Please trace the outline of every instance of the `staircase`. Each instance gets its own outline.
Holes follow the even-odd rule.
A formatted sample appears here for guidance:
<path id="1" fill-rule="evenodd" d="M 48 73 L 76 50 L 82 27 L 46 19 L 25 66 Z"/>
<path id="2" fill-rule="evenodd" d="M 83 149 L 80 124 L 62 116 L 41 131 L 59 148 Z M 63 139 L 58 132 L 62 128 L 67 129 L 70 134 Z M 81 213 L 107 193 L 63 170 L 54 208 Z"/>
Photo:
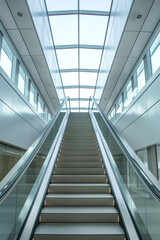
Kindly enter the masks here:
<path id="1" fill-rule="evenodd" d="M 58 158 L 56 164 L 44 203 L 44 206 L 40 214 L 39 223 L 35 231 L 34 240 L 93 240 L 125 240 L 125 235 L 124 231 L 119 223 L 119 215 L 116 208 L 114 207 L 115 203 L 102 161 L 90 119 L 88 113 L 71 113 L 69 119 L 64 136 Z"/>

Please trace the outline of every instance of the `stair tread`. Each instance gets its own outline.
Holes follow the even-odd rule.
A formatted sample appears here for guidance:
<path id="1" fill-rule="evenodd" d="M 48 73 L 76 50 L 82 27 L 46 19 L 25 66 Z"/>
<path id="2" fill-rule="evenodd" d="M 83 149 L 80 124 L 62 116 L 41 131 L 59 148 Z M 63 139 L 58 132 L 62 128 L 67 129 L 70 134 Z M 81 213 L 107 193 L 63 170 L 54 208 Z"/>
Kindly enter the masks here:
<path id="1" fill-rule="evenodd" d="M 57 167 L 65 168 L 69 167 L 70 168 L 75 168 L 79 167 L 84 168 L 88 168 L 92 167 L 93 168 L 98 168 L 96 167 L 100 168 L 102 167 L 102 163 L 100 162 L 86 162 L 88 161 L 84 162 L 76 162 L 70 161 L 72 162 L 67 161 L 66 163 L 66 161 L 62 162 L 63 161 L 56 163 L 56 167 L 59 168 Z"/>
<path id="2" fill-rule="evenodd" d="M 56 163 L 46 197 L 44 201 L 44 206 L 41 211 L 39 220 L 40 222 L 35 231 L 34 240 L 53 240 L 51 239 L 60 240 L 92 240 L 90 239 L 98 240 L 124 240 L 125 236 L 124 230 L 119 223 L 119 215 L 118 211 L 115 207 L 115 203 L 108 180 L 96 139 L 92 124 L 88 113 L 74 114 L 71 113 L 69 118 Z"/>
<path id="3" fill-rule="evenodd" d="M 62 177 L 63 179 L 64 175 L 66 177 L 78 177 L 76 178 L 80 177 L 84 178 L 82 177 L 94 177 L 101 178 L 108 177 L 105 175 L 101 175 L 91 174 L 93 175 L 89 174 L 91 175 L 85 174 L 83 175 L 79 174 L 81 175 L 75 174 L 69 175 L 65 174 L 67 175 L 63 174 L 60 174 L 62 175 L 58 174 L 58 175 L 53 175 L 51 176 Z"/>
<path id="4" fill-rule="evenodd" d="M 47 193 L 46 198 L 91 198 L 89 199 L 96 198 L 104 198 L 108 199 L 109 198 L 113 198 L 113 195 L 108 193 L 109 194 L 104 193 L 104 194 L 102 193 L 98 194 L 100 193 L 90 194 L 85 194 L 81 193 L 83 194 L 79 193 L 81 194 L 77 193 L 76 194 L 70 193 L 72 194 L 65 193 L 67 194 L 59 193 L 56 193 L 52 194 L 48 194 Z"/>
<path id="5" fill-rule="evenodd" d="M 116 208 L 112 206 L 61 206 L 63 207 L 55 206 L 47 206 L 42 209 L 41 214 L 45 214 L 60 213 L 72 213 L 77 214 L 86 213 L 86 214 L 93 213 L 97 213 L 108 214 L 106 213 L 118 214 L 118 212 Z"/>
<path id="6" fill-rule="evenodd" d="M 124 235 L 124 231 L 121 226 L 117 223 L 40 223 L 36 229 L 35 234 L 48 235 L 72 235 L 85 235 L 105 235 Z"/>
<path id="7" fill-rule="evenodd" d="M 86 174 L 71 174 L 73 175 L 67 174 L 69 175 L 65 174 L 61 175 L 60 174 L 54 175 L 56 174 L 52 175 L 52 179 L 51 181 L 52 183 L 56 182 L 67 183 L 107 183 L 108 181 L 108 179 L 106 175 L 104 174 L 99 175 L 97 174 L 98 175 L 88 174 L 90 175 Z"/>
<path id="8" fill-rule="evenodd" d="M 97 183 L 98 184 L 94 183 L 93 184 L 91 183 L 52 183 L 48 185 L 51 186 L 67 186 L 65 187 L 70 186 L 76 187 L 74 186 L 79 187 L 79 186 L 83 187 L 81 186 L 86 187 L 98 187 L 96 186 L 101 187 L 99 186 L 107 187 L 110 185 L 106 183 L 99 183 L 101 184 Z"/>

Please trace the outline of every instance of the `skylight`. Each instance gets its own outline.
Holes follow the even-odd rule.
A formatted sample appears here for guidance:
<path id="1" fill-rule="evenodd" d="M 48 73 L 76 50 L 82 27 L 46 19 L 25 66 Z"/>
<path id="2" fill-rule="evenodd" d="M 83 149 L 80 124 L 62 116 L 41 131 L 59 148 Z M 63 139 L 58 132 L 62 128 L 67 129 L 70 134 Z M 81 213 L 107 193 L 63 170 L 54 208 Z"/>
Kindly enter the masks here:
<path id="1" fill-rule="evenodd" d="M 46 0 L 46 2 L 51 29 L 55 46 L 61 77 L 65 95 L 70 97 L 71 101 L 71 110 L 76 111 L 84 111 L 88 109 L 88 103 L 89 97 L 94 95 L 101 58 L 109 19 L 109 14 L 112 0 L 50 0 Z"/>

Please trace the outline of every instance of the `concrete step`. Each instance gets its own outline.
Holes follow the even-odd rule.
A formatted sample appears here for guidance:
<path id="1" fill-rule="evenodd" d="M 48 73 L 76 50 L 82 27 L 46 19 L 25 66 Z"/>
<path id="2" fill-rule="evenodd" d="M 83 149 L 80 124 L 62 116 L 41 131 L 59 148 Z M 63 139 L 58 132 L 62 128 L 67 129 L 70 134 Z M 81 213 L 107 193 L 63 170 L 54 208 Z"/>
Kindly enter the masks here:
<path id="1" fill-rule="evenodd" d="M 83 240 L 124 240 L 125 236 L 124 232 L 122 228 L 119 224 L 115 223 L 40 223 L 35 232 L 34 239 L 35 240 L 59 240 Z"/>
<path id="2" fill-rule="evenodd" d="M 64 156 L 65 155 L 61 156 L 63 155 L 59 156 L 58 157 L 58 162 L 62 161 L 66 161 L 71 162 L 71 161 L 76 162 L 98 162 L 102 161 L 100 156 L 81 156 L 83 155 L 79 156 L 66 156 L 68 155 Z"/>
<path id="3" fill-rule="evenodd" d="M 61 206 L 114 206 L 114 202 L 113 195 L 111 194 L 72 194 L 59 194 L 56 193 L 52 194 L 47 194 L 45 199 L 44 204 L 46 206 L 54 206 L 52 205 Z"/>
<path id="4" fill-rule="evenodd" d="M 106 175 L 52 175 L 51 182 L 52 183 L 108 183 L 108 180 Z"/>
<path id="5" fill-rule="evenodd" d="M 103 175 L 107 173 L 105 172 L 104 168 L 100 167 L 102 168 L 55 168 L 53 172 L 53 174 L 57 175 L 61 174 L 59 175 L 77 175 L 75 174 L 82 175 Z"/>
<path id="6" fill-rule="evenodd" d="M 57 162 L 56 165 L 57 168 L 79 168 L 77 167 L 82 168 L 91 168 L 89 167 L 94 168 L 99 168 L 103 167 L 103 166 L 102 162 L 75 162 L 71 161 L 73 162 Z"/>
<path id="7" fill-rule="evenodd" d="M 85 184 L 87 183 L 79 184 L 62 184 L 58 183 L 60 184 L 50 184 L 48 189 L 48 193 L 111 193 L 111 189 L 109 184 L 105 183 L 106 184 Z"/>
<path id="8" fill-rule="evenodd" d="M 57 207 L 59 206 L 47 206 L 42 209 L 40 216 L 40 222 L 44 222 L 48 223 L 52 222 L 63 223 L 74 222 L 72 223 L 79 222 L 79 223 L 86 222 L 95 223 L 103 222 L 118 223 L 119 219 L 119 215 L 115 207 L 107 206 L 91 206 L 93 207 L 87 206 L 73 206 L 75 207 L 70 206 L 64 207 L 66 206 Z"/>
<path id="9" fill-rule="evenodd" d="M 67 151 L 68 150 L 64 151 L 64 150 L 60 152 L 60 155 L 63 156 L 99 156 L 99 152 L 97 150 L 91 151 L 86 151 L 88 150 L 84 151 L 79 151 L 81 150 L 77 151 L 79 150 L 75 151 L 71 151 L 73 150 Z"/>

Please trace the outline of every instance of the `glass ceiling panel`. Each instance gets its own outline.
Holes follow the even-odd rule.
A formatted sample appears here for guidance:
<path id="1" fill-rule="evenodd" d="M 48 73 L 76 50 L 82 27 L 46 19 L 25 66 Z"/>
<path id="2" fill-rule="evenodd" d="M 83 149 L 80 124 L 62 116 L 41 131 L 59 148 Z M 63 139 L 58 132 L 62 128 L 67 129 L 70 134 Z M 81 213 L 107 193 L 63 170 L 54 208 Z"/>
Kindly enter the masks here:
<path id="1" fill-rule="evenodd" d="M 60 69 L 77 68 L 78 68 L 78 49 L 64 49 L 62 50 L 58 50 L 56 51 L 57 53 L 58 60 Z"/>
<path id="2" fill-rule="evenodd" d="M 104 11 L 109 11 L 110 9 L 111 4 L 111 0 L 80 0 L 80 10 L 89 10 Z"/>
<path id="3" fill-rule="evenodd" d="M 82 85 L 95 86 L 97 77 L 97 73 L 82 72 L 80 74 L 80 85 Z"/>
<path id="4" fill-rule="evenodd" d="M 70 72 L 72 73 L 68 72 L 70 73 L 61 73 L 62 80 L 63 86 L 78 85 L 78 72 Z"/>
<path id="5" fill-rule="evenodd" d="M 75 110 L 72 110 L 71 108 L 71 112 L 79 112 L 79 109 Z"/>
<path id="6" fill-rule="evenodd" d="M 79 101 L 70 101 L 71 108 L 79 108 Z"/>
<path id="7" fill-rule="evenodd" d="M 107 16 L 103 16 L 85 15 L 80 15 L 80 44 L 98 45 L 101 45 L 101 47 L 104 43 L 105 34 L 108 20 L 108 18 Z M 99 2 L 98 0 L 97 2 Z"/>
<path id="8" fill-rule="evenodd" d="M 80 91 L 80 98 L 89 98 L 91 95 L 92 97 L 94 93 L 94 89 L 85 89 L 81 88 Z"/>
<path id="9" fill-rule="evenodd" d="M 78 44 L 78 15 L 59 15 L 57 16 L 51 16 L 49 17 L 54 40 L 54 44 L 57 45 L 63 45 Z M 60 0 L 56 1 L 58 2 Z M 66 2 L 68 2 L 67 0 Z"/>
<path id="10" fill-rule="evenodd" d="M 99 68 L 100 60 L 102 52 L 102 50 L 86 49 L 80 49 L 80 68 L 91 69 L 97 69 Z"/>
<path id="11" fill-rule="evenodd" d="M 66 98 L 68 96 L 71 98 L 78 98 L 79 97 L 78 94 L 78 88 L 74 88 L 70 89 L 64 89 L 65 94 Z"/>
<path id="12" fill-rule="evenodd" d="M 86 110 L 81 109 L 80 112 L 88 112 L 88 109 Z"/>
<path id="13" fill-rule="evenodd" d="M 62 82 L 64 87 L 70 87 L 64 89 L 65 95 L 71 98 L 88 98 L 94 95 L 95 89 L 86 88 L 87 86 L 91 86 L 95 87 L 97 80 L 97 73 L 89 72 L 81 72 L 80 69 L 92 69 L 99 70 L 100 60 L 101 62 L 102 49 L 96 48 L 96 45 L 103 47 L 105 38 L 106 32 L 109 16 L 96 15 L 96 11 L 104 11 L 109 12 L 110 10 L 112 0 L 46 0 L 48 11 L 53 11 L 53 16 L 51 12 L 49 18 L 55 46 L 64 46 L 56 49 L 56 52 L 60 71 L 64 69 L 61 73 Z M 71 108 L 79 108 L 88 108 L 88 101 L 78 101 L 71 101 Z M 84 10 L 88 11 L 88 14 L 70 14 L 71 12 L 67 15 L 63 14 L 63 11 L 70 11 L 77 10 L 78 13 L 78 1 L 79 3 L 79 10 Z M 89 48 L 80 48 L 80 44 L 88 46 L 89 44 Z M 54 15 L 54 11 L 62 11 L 62 13 L 58 12 L 58 15 Z M 89 15 L 89 11 L 95 11 L 95 15 L 94 15 L 90 14 Z M 85 88 L 81 88 L 81 86 L 85 86 Z M 91 48 L 92 44 L 95 46 Z M 71 72 L 68 70 L 73 69 Z M 72 87 L 76 86 L 76 88 Z"/>
<path id="14" fill-rule="evenodd" d="M 78 0 L 46 0 L 47 6 L 48 11 L 56 11 L 71 10 L 77 10 L 78 8 Z"/>
<path id="15" fill-rule="evenodd" d="M 88 108 L 89 102 L 87 101 L 80 101 L 80 108 Z"/>

